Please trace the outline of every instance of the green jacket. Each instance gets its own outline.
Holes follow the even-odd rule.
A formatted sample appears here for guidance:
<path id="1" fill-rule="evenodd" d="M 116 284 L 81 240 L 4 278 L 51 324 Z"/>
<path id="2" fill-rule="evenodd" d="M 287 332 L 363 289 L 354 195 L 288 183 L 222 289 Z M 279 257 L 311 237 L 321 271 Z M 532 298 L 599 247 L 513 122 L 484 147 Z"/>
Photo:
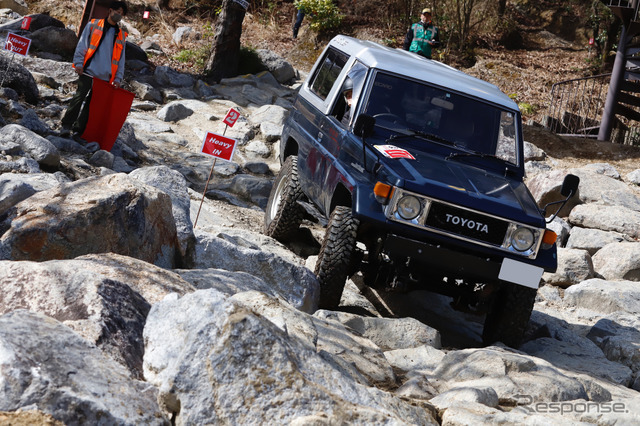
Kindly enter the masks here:
<path id="1" fill-rule="evenodd" d="M 433 23 L 425 24 L 419 22 L 412 25 L 407 35 L 407 38 L 410 42 L 407 50 L 417 53 L 428 58 L 431 58 L 432 46 L 428 41 L 435 42 L 436 46 L 439 41 L 439 30 Z"/>

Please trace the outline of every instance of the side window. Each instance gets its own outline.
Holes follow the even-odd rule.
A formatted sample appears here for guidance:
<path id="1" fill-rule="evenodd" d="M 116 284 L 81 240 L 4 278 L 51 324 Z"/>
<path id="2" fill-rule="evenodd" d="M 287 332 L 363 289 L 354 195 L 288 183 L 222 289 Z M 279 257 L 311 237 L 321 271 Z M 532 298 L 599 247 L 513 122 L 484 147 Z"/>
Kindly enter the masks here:
<path id="1" fill-rule="evenodd" d="M 321 65 L 316 70 L 310 83 L 310 90 L 324 100 L 327 96 L 334 84 L 338 76 L 345 65 L 348 59 L 347 55 L 331 47 L 330 47 Z"/>

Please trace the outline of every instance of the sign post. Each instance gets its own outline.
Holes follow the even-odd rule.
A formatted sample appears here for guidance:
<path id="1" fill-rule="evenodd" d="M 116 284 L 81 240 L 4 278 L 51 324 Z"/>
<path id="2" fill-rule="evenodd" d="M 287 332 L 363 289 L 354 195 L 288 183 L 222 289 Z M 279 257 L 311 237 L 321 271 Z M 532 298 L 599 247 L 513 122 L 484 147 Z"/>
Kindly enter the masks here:
<path id="1" fill-rule="evenodd" d="M 31 40 L 25 37 L 20 36 L 9 32 L 7 35 L 6 41 L 4 47 L 4 49 L 9 51 L 15 54 L 16 53 L 26 57 L 31 43 Z M 11 60 L 7 63 L 7 67 L 0 82 L 0 87 L 4 86 L 4 82 L 12 63 L 15 55 L 11 55 Z"/>
<path id="2" fill-rule="evenodd" d="M 29 30 L 30 25 L 32 18 L 33 17 L 27 16 L 23 18 L 23 19 L 21 22 L 21 29 L 24 30 Z"/>
<path id="3" fill-rule="evenodd" d="M 198 211 L 193 227 L 196 228 L 201 208 L 208 188 L 208 184 L 211 178 L 216 162 L 218 158 L 225 161 L 231 161 L 235 152 L 237 142 L 234 138 L 229 138 L 224 136 L 228 127 L 232 127 L 240 116 L 239 112 L 232 108 L 231 108 L 223 121 L 225 124 L 225 128 L 222 135 L 209 132 L 205 135 L 201 149 L 202 154 L 213 156 L 214 160 L 207 180 Z"/>
<path id="4" fill-rule="evenodd" d="M 31 40 L 25 37 L 20 36 L 9 32 L 7 35 L 6 41 L 4 49 L 19 54 L 23 56 L 27 56 L 28 52 L 31 42 Z"/>

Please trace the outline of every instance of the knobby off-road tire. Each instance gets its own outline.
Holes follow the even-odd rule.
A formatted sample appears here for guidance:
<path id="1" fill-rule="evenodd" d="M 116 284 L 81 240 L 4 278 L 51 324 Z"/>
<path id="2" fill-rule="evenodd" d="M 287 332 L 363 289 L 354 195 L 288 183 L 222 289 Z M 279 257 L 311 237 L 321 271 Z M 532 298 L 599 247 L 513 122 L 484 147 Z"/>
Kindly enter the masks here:
<path id="1" fill-rule="evenodd" d="M 268 201 L 265 213 L 264 234 L 271 237 L 284 242 L 292 232 L 299 228 L 304 216 L 304 209 L 296 202 L 304 196 L 299 183 L 297 164 L 297 156 L 289 156 L 285 161 L 273 185 Z"/>
<path id="2" fill-rule="evenodd" d="M 493 302 L 491 310 L 487 314 L 484 325 L 483 336 L 483 342 L 488 345 L 493 343 L 499 341 L 511 347 L 516 348 L 521 344 L 523 336 L 529 321 L 538 289 L 534 289 L 513 284 L 506 284 L 498 293 Z"/>
<path id="3" fill-rule="evenodd" d="M 352 217 L 351 207 L 337 206 L 332 212 L 316 264 L 315 273 L 320 284 L 320 294 L 319 307 L 323 309 L 334 309 L 338 307 L 348 274 L 351 269 L 354 252 L 356 248 L 356 240 L 359 221 Z"/>

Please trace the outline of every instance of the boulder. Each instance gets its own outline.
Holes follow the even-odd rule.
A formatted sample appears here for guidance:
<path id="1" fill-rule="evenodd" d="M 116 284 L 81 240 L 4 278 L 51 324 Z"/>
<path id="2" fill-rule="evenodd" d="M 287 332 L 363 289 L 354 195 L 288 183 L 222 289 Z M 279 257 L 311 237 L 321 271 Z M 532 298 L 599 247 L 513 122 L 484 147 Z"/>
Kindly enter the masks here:
<path id="1" fill-rule="evenodd" d="M 593 257 L 593 264 L 595 271 L 607 280 L 617 280 L 640 281 L 640 243 L 634 242 L 613 242 L 605 246 L 596 253 Z"/>
<path id="2" fill-rule="evenodd" d="M 546 283 L 556 285 L 562 287 L 567 287 L 581 282 L 594 276 L 594 269 L 591 257 L 586 250 L 563 248 L 558 248 L 557 252 L 558 264 L 557 270 L 553 273 L 547 272 L 543 273 L 543 278 Z"/>
<path id="3" fill-rule="evenodd" d="M 619 233 L 611 231 L 604 231 L 596 229 L 577 227 L 573 227 L 570 233 L 566 244 L 566 248 L 587 250 L 592 256 L 603 247 L 611 243 L 626 241 L 628 237 Z"/>
<path id="4" fill-rule="evenodd" d="M 14 89 L 19 94 L 24 97 L 25 101 L 33 105 L 37 105 L 39 98 L 39 91 L 36 83 L 30 72 L 23 66 L 10 59 L 12 55 L 0 55 L 0 68 L 2 71 L 3 86 Z"/>
<path id="5" fill-rule="evenodd" d="M 153 306 L 148 317 L 144 332 L 146 347 L 144 362 L 145 376 L 150 383 L 160 388 L 159 400 L 167 412 L 172 414 L 178 424 L 209 424 L 224 422 L 243 424 L 252 423 L 308 423 L 310 418 L 321 413 L 328 422 L 357 424 L 373 424 L 381 421 L 417 424 L 437 424 L 430 412 L 402 401 L 393 399 L 391 395 L 377 389 L 361 385 L 345 376 L 313 349 L 296 339 L 288 339 L 283 331 L 265 318 L 254 314 L 242 305 L 232 302 L 214 290 L 199 290 L 181 298 L 168 298 Z"/>
<path id="6" fill-rule="evenodd" d="M 288 83 L 296 77 L 295 71 L 292 65 L 283 58 L 272 51 L 265 49 L 257 49 L 256 51 L 261 61 L 267 69 L 276 79 L 279 83 Z"/>
<path id="7" fill-rule="evenodd" d="M 317 307 L 319 292 L 318 282 L 314 274 L 302 265 L 302 260 L 297 258 L 291 253 L 284 250 L 268 237 L 253 233 L 233 233 L 229 230 L 224 230 L 215 235 L 196 230 L 195 234 L 197 239 L 194 267 L 202 269 L 207 268 L 215 268 L 230 271 L 241 271 L 259 276 L 288 301 L 293 306 L 305 312 L 314 312 Z"/>
<path id="8" fill-rule="evenodd" d="M 10 124 L 0 129 L 0 139 L 5 143 L 11 142 L 19 145 L 28 156 L 44 166 L 57 167 L 60 163 L 60 156 L 58 151 L 53 144 L 46 139 L 38 135 L 32 131 L 18 124 Z"/>
<path id="9" fill-rule="evenodd" d="M 619 311 L 635 314 L 640 314 L 640 284 L 632 281 L 609 281 L 597 278 L 593 278 L 570 287 L 565 292 L 564 297 L 564 301 L 567 306 L 572 306 L 589 309 L 602 314 L 610 314 Z"/>
<path id="10" fill-rule="evenodd" d="M 21 309 L 0 316 L 0 345 L 2 352 L 0 363 L 0 410 L 4 411 L 29 410 L 36 407 L 64 424 L 78 424 L 80 420 L 89 424 L 132 424 L 165 425 L 170 422 L 163 414 L 157 402 L 157 389 L 143 381 L 132 378 L 125 368 L 108 357 L 92 344 L 58 321 L 38 313 Z"/>
<path id="11" fill-rule="evenodd" d="M 622 206 L 610 206 L 591 203 L 577 206 L 572 210 L 568 221 L 573 225 L 598 229 L 606 231 L 613 231 L 624 234 L 640 240 L 640 228 L 637 223 L 640 223 L 640 212 L 629 209 Z"/>
<path id="12" fill-rule="evenodd" d="M 195 245 L 196 241 L 190 216 L 190 199 L 188 191 L 187 181 L 182 174 L 165 166 L 157 166 L 137 169 L 130 173 L 130 177 L 134 178 L 146 184 L 157 188 L 166 193 L 170 196 L 172 204 L 172 211 L 176 226 L 177 235 L 180 246 L 180 251 L 184 266 L 189 267 L 193 264 L 194 260 Z"/>
<path id="13" fill-rule="evenodd" d="M 177 237 L 175 224 L 171 209 L 171 200 L 167 194 L 122 174 L 89 178 L 56 187 L 50 191 L 36 193 L 11 209 L 0 225 L 0 259 L 44 261 L 54 259 L 70 259 L 84 254 L 113 252 L 137 258 L 163 267 L 174 267 L 176 262 Z"/>
<path id="14" fill-rule="evenodd" d="M 28 35 L 32 40 L 32 46 L 35 50 L 57 55 L 70 62 L 72 61 L 76 46 L 78 42 L 78 38 L 75 32 L 69 29 L 52 26 L 48 26 L 33 31 Z"/>
<path id="15" fill-rule="evenodd" d="M 40 191 L 46 190 L 63 183 L 51 174 L 39 173 L 29 174 L 5 173 L 0 175 L 0 216 L 12 207 L 21 201 Z"/>
<path id="16" fill-rule="evenodd" d="M 367 317 L 350 313 L 321 310 L 314 313 L 316 317 L 339 322 L 359 335 L 369 339 L 384 351 L 413 348 L 425 345 L 437 348 L 441 348 L 440 333 L 436 330 L 412 318 L 400 318 L 396 319 Z"/>

